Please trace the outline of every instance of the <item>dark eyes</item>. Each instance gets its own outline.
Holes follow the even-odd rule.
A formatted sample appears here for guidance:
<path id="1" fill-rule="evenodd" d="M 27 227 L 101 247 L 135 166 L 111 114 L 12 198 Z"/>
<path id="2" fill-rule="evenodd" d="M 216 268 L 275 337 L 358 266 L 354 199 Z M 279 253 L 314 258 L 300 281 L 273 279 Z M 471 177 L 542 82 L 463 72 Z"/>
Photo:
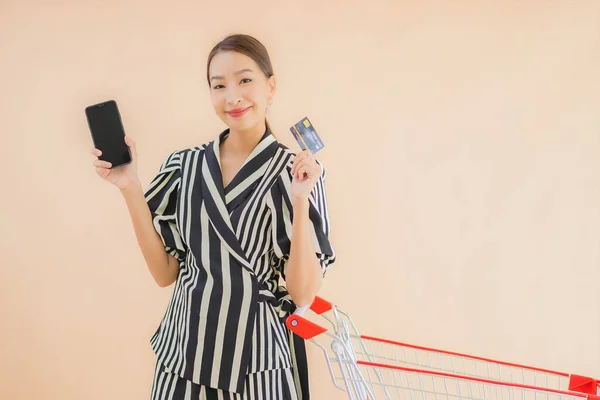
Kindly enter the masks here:
<path id="1" fill-rule="evenodd" d="M 248 83 L 252 82 L 252 79 L 248 78 L 245 78 L 241 80 L 240 83 Z M 224 85 L 219 85 L 221 84 L 214 86 L 213 89 L 220 89 L 224 87 Z"/>

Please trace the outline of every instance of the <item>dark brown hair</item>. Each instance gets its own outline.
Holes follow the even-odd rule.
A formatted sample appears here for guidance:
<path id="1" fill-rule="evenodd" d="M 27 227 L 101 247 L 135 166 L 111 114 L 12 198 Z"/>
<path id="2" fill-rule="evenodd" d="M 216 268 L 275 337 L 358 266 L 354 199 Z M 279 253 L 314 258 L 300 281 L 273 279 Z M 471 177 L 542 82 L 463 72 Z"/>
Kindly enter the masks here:
<path id="1" fill-rule="evenodd" d="M 241 34 L 234 34 L 228 36 L 214 46 L 208 57 L 207 66 L 207 80 L 210 87 L 210 77 L 209 72 L 210 64 L 215 55 L 224 51 L 232 51 L 246 55 L 254 61 L 265 75 L 268 78 L 274 75 L 273 69 L 268 52 L 263 44 L 255 38 L 249 35 Z"/>

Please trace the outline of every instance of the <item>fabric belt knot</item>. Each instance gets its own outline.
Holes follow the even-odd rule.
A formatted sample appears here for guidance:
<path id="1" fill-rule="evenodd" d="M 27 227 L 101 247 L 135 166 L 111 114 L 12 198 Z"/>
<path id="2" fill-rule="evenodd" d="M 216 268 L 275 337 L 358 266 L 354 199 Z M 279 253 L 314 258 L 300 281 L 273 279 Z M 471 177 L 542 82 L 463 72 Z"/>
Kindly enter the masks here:
<path id="1" fill-rule="evenodd" d="M 292 355 L 293 374 L 300 400 L 310 400 L 308 368 L 308 362 L 305 343 L 304 339 L 288 330 L 288 338 Z M 271 292 L 268 288 L 265 282 L 259 282 L 259 291 L 258 302 L 266 302 L 272 305 L 276 311 L 281 321 L 285 323 L 285 319 L 295 311 L 297 307 L 293 302 L 286 288 L 282 286 L 277 286 L 275 293 Z"/>
<path id="2" fill-rule="evenodd" d="M 284 286 L 278 286 L 275 293 L 268 288 L 265 282 L 259 282 L 259 291 L 258 302 L 266 302 L 272 305 L 276 311 L 280 319 L 284 321 L 287 317 L 295 311 L 297 307 L 293 302 L 289 293 Z"/>

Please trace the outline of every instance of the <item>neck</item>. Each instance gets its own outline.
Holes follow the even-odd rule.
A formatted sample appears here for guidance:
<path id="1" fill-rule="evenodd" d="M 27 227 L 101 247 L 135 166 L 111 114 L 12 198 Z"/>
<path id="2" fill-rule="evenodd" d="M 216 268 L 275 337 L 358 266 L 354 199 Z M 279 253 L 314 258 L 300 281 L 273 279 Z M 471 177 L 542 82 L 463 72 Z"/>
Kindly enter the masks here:
<path id="1" fill-rule="evenodd" d="M 266 129 L 266 125 L 264 122 L 246 130 L 240 130 L 230 129 L 230 132 L 225 143 L 229 150 L 236 153 L 244 153 L 242 154 L 250 153 L 258 144 L 265 133 Z"/>

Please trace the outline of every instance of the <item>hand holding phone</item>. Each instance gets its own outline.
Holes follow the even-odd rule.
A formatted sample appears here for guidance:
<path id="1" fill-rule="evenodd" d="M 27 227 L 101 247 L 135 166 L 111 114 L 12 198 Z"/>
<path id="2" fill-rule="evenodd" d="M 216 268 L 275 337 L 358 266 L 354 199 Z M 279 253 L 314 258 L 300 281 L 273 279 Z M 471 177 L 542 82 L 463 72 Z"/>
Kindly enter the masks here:
<path id="1" fill-rule="evenodd" d="M 91 153 L 98 158 L 94 163 L 97 173 L 100 177 L 121 189 L 125 189 L 132 183 L 138 181 L 137 172 L 135 142 L 125 135 L 117 105 L 113 99 L 105 102 L 86 107 L 85 111 L 94 146 Z"/>

